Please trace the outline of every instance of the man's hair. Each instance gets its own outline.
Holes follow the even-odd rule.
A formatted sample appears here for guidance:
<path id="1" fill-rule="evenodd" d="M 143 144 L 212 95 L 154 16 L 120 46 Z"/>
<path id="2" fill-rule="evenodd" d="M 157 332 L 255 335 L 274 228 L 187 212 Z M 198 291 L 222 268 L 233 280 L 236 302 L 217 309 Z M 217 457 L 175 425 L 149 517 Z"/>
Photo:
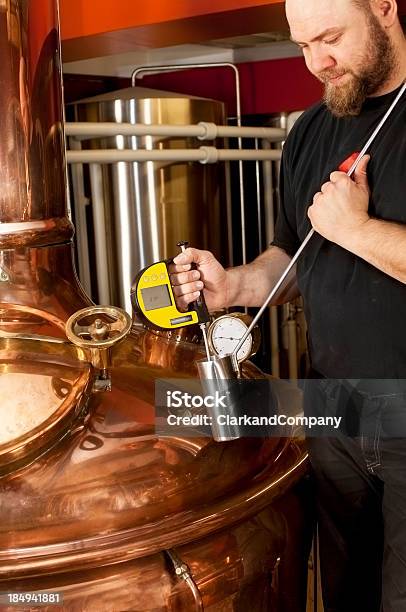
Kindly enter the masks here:
<path id="1" fill-rule="evenodd" d="M 353 4 L 358 8 L 366 12 L 370 12 L 370 0 L 352 0 Z"/>

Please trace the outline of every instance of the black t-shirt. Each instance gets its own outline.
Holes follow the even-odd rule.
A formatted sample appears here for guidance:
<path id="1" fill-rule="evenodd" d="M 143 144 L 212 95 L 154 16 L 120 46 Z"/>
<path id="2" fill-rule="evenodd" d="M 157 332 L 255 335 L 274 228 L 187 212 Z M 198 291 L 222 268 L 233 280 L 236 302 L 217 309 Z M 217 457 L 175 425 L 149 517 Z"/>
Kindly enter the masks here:
<path id="1" fill-rule="evenodd" d="M 406 286 L 353 254 L 316 234 L 307 246 L 297 265 L 298 286 L 303 296 L 309 331 L 310 354 L 313 368 L 325 376 L 333 378 L 406 378 Z M 335 118 L 322 102 L 305 112 L 296 123 L 285 145 L 281 167 L 281 188 L 282 204 L 278 216 L 273 244 L 293 255 L 312 227 L 306 214 L 315 194 L 334 171 L 355 152 L 360 151 L 399 91 L 368 99 L 359 117 Z M 369 213 L 372 217 L 406 224 L 406 94 L 404 94 L 370 149 L 371 159 L 368 166 L 368 179 L 371 190 Z"/>

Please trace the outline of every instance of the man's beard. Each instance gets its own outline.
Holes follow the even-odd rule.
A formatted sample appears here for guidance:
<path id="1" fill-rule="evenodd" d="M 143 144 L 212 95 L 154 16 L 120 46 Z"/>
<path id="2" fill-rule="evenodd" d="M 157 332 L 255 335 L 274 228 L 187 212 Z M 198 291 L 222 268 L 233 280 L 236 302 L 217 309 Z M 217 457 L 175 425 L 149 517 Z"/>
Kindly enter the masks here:
<path id="1" fill-rule="evenodd" d="M 369 40 L 368 47 L 362 61 L 363 66 L 357 73 L 350 69 L 338 71 L 334 70 L 327 70 L 318 76 L 325 86 L 324 100 L 329 110 L 337 117 L 356 116 L 360 114 L 363 105 L 367 97 L 373 94 L 386 82 L 396 63 L 396 55 L 391 41 L 375 16 L 371 14 L 367 16 L 369 23 Z M 328 80 L 345 73 L 351 77 L 345 84 L 332 85 Z"/>

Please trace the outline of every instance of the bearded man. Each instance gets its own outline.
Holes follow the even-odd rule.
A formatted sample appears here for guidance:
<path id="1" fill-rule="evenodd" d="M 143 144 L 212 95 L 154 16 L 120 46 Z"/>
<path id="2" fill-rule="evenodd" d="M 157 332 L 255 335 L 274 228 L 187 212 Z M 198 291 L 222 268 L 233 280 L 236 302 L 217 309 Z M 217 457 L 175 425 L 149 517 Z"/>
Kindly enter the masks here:
<path id="1" fill-rule="evenodd" d="M 296 273 L 297 287 L 304 300 L 308 329 L 312 372 L 305 391 L 305 412 L 320 415 L 342 414 L 345 427 L 336 437 L 308 437 L 309 454 L 315 480 L 319 527 L 322 586 L 325 612 L 406 612 L 406 153 L 406 93 L 351 179 L 345 173 L 351 160 L 359 152 L 399 92 L 406 77 L 406 43 L 394 0 L 285 0 L 292 39 L 302 48 L 307 67 L 325 86 L 324 101 L 307 110 L 296 123 L 286 143 L 281 164 L 281 205 L 272 246 L 249 265 L 225 270 L 211 253 L 190 248 L 175 258 L 171 278 L 179 308 L 185 308 L 203 289 L 208 307 L 213 310 L 234 305 L 260 306 L 312 227 L 317 231 L 298 262 Z M 296 286 L 290 286 L 276 304 L 296 296 Z M 192 261 L 198 268 L 191 270 Z"/>

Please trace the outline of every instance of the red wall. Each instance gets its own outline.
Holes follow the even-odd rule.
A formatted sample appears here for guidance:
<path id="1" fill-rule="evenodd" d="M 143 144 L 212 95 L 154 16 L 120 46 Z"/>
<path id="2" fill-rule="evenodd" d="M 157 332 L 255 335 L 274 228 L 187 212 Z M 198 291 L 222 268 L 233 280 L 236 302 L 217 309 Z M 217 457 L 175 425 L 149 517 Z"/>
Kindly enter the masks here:
<path id="1" fill-rule="evenodd" d="M 275 113 L 285 111 L 292 111 L 306 108 L 321 98 L 322 92 L 321 84 L 307 71 L 303 58 L 284 59 L 245 63 L 238 65 L 240 75 L 242 115 Z M 181 71 L 164 74 L 146 76 L 138 81 L 139 85 L 220 100 L 224 101 L 227 105 L 229 116 L 235 114 L 234 84 L 234 73 L 231 69 L 210 68 Z"/>

